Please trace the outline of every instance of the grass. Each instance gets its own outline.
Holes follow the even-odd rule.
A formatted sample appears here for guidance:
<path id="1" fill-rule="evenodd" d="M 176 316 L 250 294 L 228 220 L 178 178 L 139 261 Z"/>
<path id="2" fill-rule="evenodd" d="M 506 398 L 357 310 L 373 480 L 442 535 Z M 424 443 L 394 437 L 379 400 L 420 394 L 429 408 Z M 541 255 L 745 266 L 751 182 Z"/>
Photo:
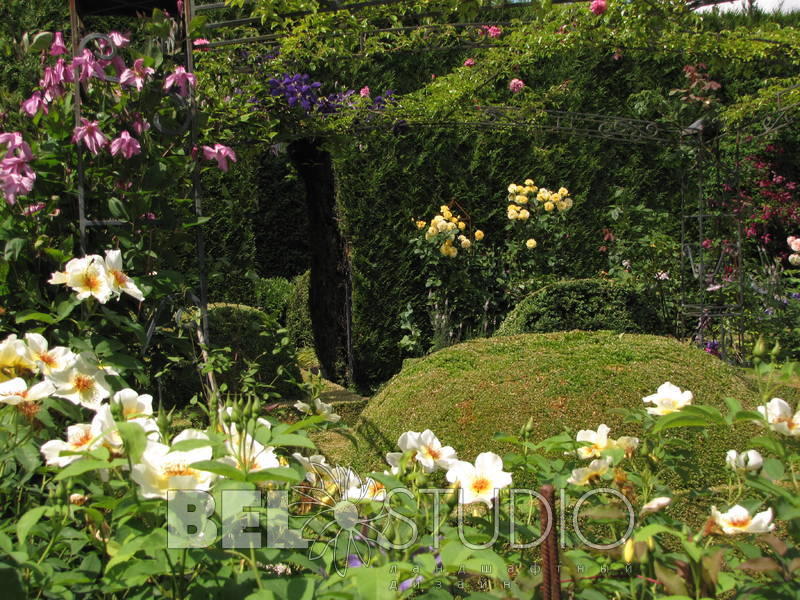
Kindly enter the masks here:
<path id="1" fill-rule="evenodd" d="M 393 450 L 401 432 L 431 428 L 445 444 L 454 446 L 462 459 L 471 460 L 482 451 L 507 452 L 512 448 L 493 439 L 495 433 L 515 433 L 533 416 L 533 441 L 541 440 L 565 430 L 594 429 L 603 422 L 610 426 L 612 437 L 640 434 L 635 425 L 625 424 L 614 408 L 643 408 L 641 398 L 652 393 L 666 380 L 694 393 L 696 403 L 724 407 L 724 397 L 738 398 L 746 408 L 759 403 L 753 383 L 742 376 L 742 372 L 693 347 L 669 338 L 645 335 L 576 331 L 479 339 L 454 346 L 409 363 L 369 403 L 353 422 L 360 443 L 357 449 L 345 443 L 329 444 L 327 438 L 317 439 L 322 449 L 334 460 L 361 470 L 385 468 L 382 456 Z M 679 433 L 692 445 L 693 459 L 689 486 L 724 481 L 724 453 L 731 448 L 742 450 L 755 429 L 748 425 L 734 431 L 712 430 L 705 439 L 694 429 Z"/>

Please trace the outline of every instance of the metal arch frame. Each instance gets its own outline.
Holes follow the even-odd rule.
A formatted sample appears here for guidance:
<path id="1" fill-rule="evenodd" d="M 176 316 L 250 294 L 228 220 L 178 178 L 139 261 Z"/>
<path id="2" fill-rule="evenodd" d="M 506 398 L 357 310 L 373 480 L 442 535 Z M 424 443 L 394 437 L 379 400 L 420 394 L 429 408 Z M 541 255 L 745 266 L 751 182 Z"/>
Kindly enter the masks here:
<path id="1" fill-rule="evenodd" d="M 84 256 L 87 251 L 87 230 L 91 228 L 103 228 L 126 225 L 128 221 L 117 219 L 87 219 L 86 212 L 85 170 L 82 146 L 78 145 L 76 149 L 77 153 L 77 197 L 80 243 L 80 251 Z M 196 147 L 198 140 L 198 126 L 195 117 L 197 109 L 195 93 L 191 89 L 188 100 L 176 94 L 169 95 L 176 107 L 186 111 L 186 118 L 175 128 L 169 128 L 163 125 L 157 115 L 153 120 L 153 127 L 166 135 L 174 136 L 181 135 L 191 129 L 191 144 Z M 70 20 L 73 56 L 77 56 L 85 50 L 90 42 L 100 39 L 108 42 L 109 52 L 99 55 L 99 59 L 110 60 L 115 56 L 116 50 L 107 35 L 100 33 L 90 33 L 81 37 L 81 21 L 76 0 L 69 0 Z M 196 231 L 197 239 L 196 244 L 199 284 L 199 304 L 203 342 L 207 344 L 209 340 L 208 313 L 208 284 L 205 269 L 205 238 L 202 227 L 197 227 Z M 193 0 L 187 0 L 184 4 L 184 11 L 183 15 L 186 63 L 186 70 L 190 73 L 194 72 L 193 47 L 189 32 L 189 25 L 193 17 Z M 196 161 L 192 176 L 192 197 L 194 201 L 195 216 L 202 217 L 202 195 L 200 189 L 200 166 Z M 76 127 L 81 124 L 82 108 L 81 86 L 77 76 L 74 79 L 74 122 Z M 115 0 L 108 10 L 113 11 L 119 8 L 133 8 L 134 2 L 123 0 Z M 119 82 L 119 77 L 106 76 L 106 81 Z"/>
<path id="2" fill-rule="evenodd" d="M 563 134 L 575 134 L 629 143 L 683 146 L 689 144 L 696 146 L 702 157 L 708 152 L 702 130 L 672 128 L 664 124 L 619 116 L 546 110 L 531 114 L 515 107 L 503 106 L 475 106 L 479 119 L 472 121 L 445 120 L 431 121 L 409 119 L 401 124 L 411 127 L 450 127 L 454 125 L 481 128 L 534 128 L 544 131 Z M 800 102 L 782 103 L 781 97 L 794 88 L 780 92 L 776 101 L 778 108 L 773 114 L 748 122 L 746 126 L 760 125 L 760 130 L 751 137 L 766 136 L 792 123 Z M 684 275 L 687 256 L 687 222 L 698 218 L 701 232 L 703 219 L 710 217 L 705 213 L 704 182 L 700 180 L 697 211 L 691 215 L 687 214 L 685 180 L 682 186 L 681 267 Z M 700 321 L 713 317 L 729 317 L 741 314 L 742 305 L 740 292 L 738 305 L 693 304 L 682 301 L 682 316 L 699 316 Z M 196 4 L 195 0 L 185 0 L 183 15 L 186 41 L 187 71 L 194 71 L 193 48 L 188 29 L 189 24 L 197 14 L 227 7 L 225 3 Z M 83 158 L 78 147 L 78 193 L 81 236 L 81 250 L 85 253 L 86 228 L 123 224 L 116 220 L 87 220 L 85 214 Z M 207 281 L 205 275 L 205 244 L 202 228 L 198 228 L 197 252 L 200 269 L 200 298 L 203 333 L 208 340 L 207 303 Z M 334 6 L 321 8 L 319 12 L 345 10 L 356 11 L 367 7 L 397 4 L 403 0 L 374 0 L 345 4 L 334 0 Z M 278 42 L 283 35 L 273 34 L 211 42 L 205 48 L 261 42 Z M 193 145 L 197 142 L 197 127 L 193 117 L 196 101 L 193 93 L 188 101 L 188 116 L 179 129 L 182 134 L 191 125 Z M 350 129 L 355 132 L 398 126 L 401 122 L 389 123 L 383 118 L 371 122 L 354 124 Z M 196 215 L 202 216 L 202 203 L 198 171 L 196 167 L 193 179 L 193 195 Z M 78 53 L 77 38 L 79 23 L 74 0 L 70 0 L 74 55 Z M 239 19 L 208 24 L 211 29 L 250 24 L 255 19 Z M 421 27 L 429 29 L 477 27 L 478 23 L 453 23 Z M 76 86 L 75 119 L 79 124 L 81 106 L 79 86 Z M 723 3 L 730 0 L 696 0 L 693 4 L 702 5 Z M 741 267 L 741 230 L 737 239 L 737 261 Z M 534 3 L 504 3 L 501 8 L 511 8 L 533 4 Z M 91 39 L 104 37 L 99 34 L 90 34 L 80 45 L 81 50 Z M 417 27 L 388 28 L 384 31 L 402 31 L 421 28 Z M 571 3 L 578 0 L 554 0 L 555 3 Z M 463 47 L 477 47 L 475 40 Z M 288 17 L 306 14 L 301 12 L 284 15 Z M 731 132 L 722 132 L 717 136 L 717 140 Z M 685 290 L 685 280 L 682 276 L 682 295 Z M 376 30 L 368 33 L 375 35 L 385 30 Z M 494 47 L 483 40 L 481 46 Z M 458 44 L 442 50 L 458 49 Z"/>

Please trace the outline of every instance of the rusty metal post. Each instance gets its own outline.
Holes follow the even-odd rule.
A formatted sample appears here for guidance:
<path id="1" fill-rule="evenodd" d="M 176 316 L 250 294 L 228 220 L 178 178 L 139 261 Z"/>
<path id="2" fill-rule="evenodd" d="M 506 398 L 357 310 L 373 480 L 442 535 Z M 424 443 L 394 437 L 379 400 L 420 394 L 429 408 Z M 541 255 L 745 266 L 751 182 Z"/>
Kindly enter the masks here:
<path id="1" fill-rule="evenodd" d="M 542 574 L 543 578 L 541 588 L 543 600 L 560 600 L 561 596 L 558 544 L 558 527 L 555 515 L 555 491 L 553 486 L 548 484 L 541 487 L 540 491 L 541 497 L 540 501 L 541 529 L 547 533 L 541 546 Z"/>

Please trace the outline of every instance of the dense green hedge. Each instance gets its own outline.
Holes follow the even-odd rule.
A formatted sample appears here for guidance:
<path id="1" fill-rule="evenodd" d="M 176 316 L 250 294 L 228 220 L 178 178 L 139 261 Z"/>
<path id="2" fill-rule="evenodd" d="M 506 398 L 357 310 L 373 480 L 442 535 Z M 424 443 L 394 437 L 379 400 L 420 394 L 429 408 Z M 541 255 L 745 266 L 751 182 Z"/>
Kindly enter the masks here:
<path id="1" fill-rule="evenodd" d="M 286 330 L 280 328 L 275 318 L 260 310 L 244 305 L 219 303 L 209 305 L 209 335 L 212 348 L 230 347 L 232 351 L 233 367 L 219 378 L 219 383 L 227 383 L 229 388 L 234 391 L 239 389 L 238 381 L 248 362 L 256 362 L 259 368 L 254 378 L 260 383 L 272 385 L 275 391 L 286 397 L 298 397 L 299 391 L 296 382 L 300 382 L 300 375 L 295 356 L 295 349 L 288 339 Z"/>
<path id="2" fill-rule="evenodd" d="M 310 271 L 306 271 L 292 280 L 292 289 L 289 295 L 286 310 L 286 323 L 291 341 L 298 348 L 314 348 L 314 338 L 311 319 L 309 299 L 310 285 Z"/>
<path id="3" fill-rule="evenodd" d="M 540 333 L 575 330 L 610 330 L 620 332 L 662 334 L 669 330 L 661 320 L 654 306 L 653 300 L 633 287 L 613 280 L 587 279 L 583 280 L 567 280 L 548 285 L 528 296 L 512 310 L 498 330 L 496 335 L 513 335 L 523 333 Z"/>

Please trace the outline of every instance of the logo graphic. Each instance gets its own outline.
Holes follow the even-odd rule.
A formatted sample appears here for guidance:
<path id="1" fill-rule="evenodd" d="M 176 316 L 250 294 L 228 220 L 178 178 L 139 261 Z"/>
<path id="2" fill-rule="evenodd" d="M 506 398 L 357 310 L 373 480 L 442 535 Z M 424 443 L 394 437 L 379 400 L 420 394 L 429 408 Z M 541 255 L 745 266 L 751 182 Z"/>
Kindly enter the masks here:
<path id="1" fill-rule="evenodd" d="M 373 550 L 385 543 L 386 539 L 384 533 L 389 521 L 386 503 L 387 495 L 385 488 L 381 483 L 371 478 L 364 480 L 349 467 L 314 464 L 307 474 L 307 480 L 293 488 L 299 497 L 298 501 L 291 503 L 290 508 L 294 515 L 307 515 L 300 530 L 304 539 L 314 540 L 309 549 L 309 560 L 317 560 L 330 556 L 338 574 L 344 577 L 348 567 L 369 564 Z"/>

